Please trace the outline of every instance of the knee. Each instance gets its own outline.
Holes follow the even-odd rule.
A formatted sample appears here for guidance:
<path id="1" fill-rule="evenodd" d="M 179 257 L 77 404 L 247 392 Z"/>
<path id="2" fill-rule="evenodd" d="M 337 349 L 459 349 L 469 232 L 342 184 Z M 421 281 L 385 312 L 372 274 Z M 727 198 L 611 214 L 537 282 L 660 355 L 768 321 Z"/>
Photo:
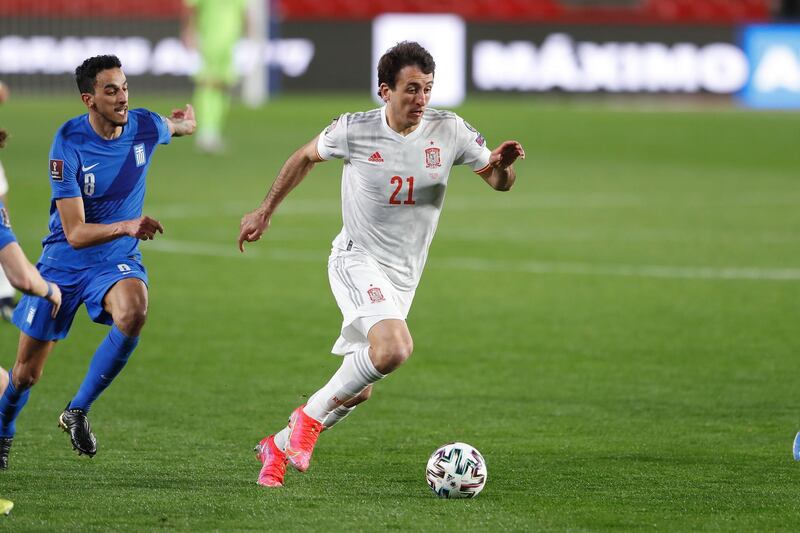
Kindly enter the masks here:
<path id="1" fill-rule="evenodd" d="M 14 388 L 20 392 L 31 388 L 38 382 L 41 376 L 41 370 L 15 367 L 12 375 Z"/>
<path id="2" fill-rule="evenodd" d="M 373 352 L 376 359 L 375 367 L 381 374 L 386 374 L 391 372 L 403 364 L 411 355 L 413 351 L 413 342 L 410 336 L 399 336 L 389 341 L 373 347 Z"/>
<path id="3" fill-rule="evenodd" d="M 127 336 L 132 337 L 138 336 L 146 321 L 147 313 L 147 308 L 143 305 L 131 305 L 123 308 L 113 317 L 115 325 Z"/>

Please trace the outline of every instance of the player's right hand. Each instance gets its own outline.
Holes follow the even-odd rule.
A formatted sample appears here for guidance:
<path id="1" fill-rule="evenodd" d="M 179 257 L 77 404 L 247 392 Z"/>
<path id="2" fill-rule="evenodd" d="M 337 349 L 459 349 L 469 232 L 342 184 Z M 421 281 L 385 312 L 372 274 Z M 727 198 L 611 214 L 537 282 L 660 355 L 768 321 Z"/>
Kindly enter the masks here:
<path id="1" fill-rule="evenodd" d="M 49 297 L 45 298 L 52 304 L 51 318 L 55 318 L 60 308 L 62 301 L 62 297 L 60 289 L 55 283 L 49 282 L 48 283 L 52 292 Z"/>
<path id="2" fill-rule="evenodd" d="M 266 214 L 263 210 L 259 208 L 243 216 L 240 223 L 240 232 L 238 240 L 238 245 L 241 252 L 244 252 L 244 242 L 253 242 L 259 240 L 269 226 L 271 217 Z"/>
<path id="3" fill-rule="evenodd" d="M 148 216 L 143 216 L 136 219 L 129 220 L 124 222 L 125 226 L 125 234 L 129 236 L 134 237 L 140 240 L 152 240 L 157 232 L 163 234 L 164 230 L 163 226 L 159 221 Z"/>

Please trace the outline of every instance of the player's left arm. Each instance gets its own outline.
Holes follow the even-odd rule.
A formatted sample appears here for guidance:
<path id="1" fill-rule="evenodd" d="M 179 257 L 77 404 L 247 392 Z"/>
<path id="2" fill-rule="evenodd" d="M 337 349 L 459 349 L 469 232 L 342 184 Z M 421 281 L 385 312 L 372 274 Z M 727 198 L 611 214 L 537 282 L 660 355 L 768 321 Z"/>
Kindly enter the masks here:
<path id="1" fill-rule="evenodd" d="M 196 123 L 194 110 L 191 104 L 187 104 L 184 109 L 177 109 L 173 110 L 170 117 L 166 117 L 166 121 L 169 129 L 170 135 L 174 137 L 189 135 L 193 134 L 196 128 Z"/>
<path id="2" fill-rule="evenodd" d="M 486 168 L 478 173 L 493 189 L 500 191 L 508 191 L 513 185 L 516 178 L 516 174 L 512 164 L 519 158 L 525 159 L 525 153 L 523 148 L 519 142 L 511 140 L 503 142 L 500 146 L 491 151 L 489 162 Z"/>

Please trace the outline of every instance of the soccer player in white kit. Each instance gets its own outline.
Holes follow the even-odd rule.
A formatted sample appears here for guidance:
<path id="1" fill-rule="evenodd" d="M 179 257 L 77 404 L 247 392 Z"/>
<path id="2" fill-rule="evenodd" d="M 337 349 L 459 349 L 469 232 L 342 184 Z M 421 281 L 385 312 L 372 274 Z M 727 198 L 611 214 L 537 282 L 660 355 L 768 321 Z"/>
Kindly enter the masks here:
<path id="1" fill-rule="evenodd" d="M 343 158 L 342 191 L 343 229 L 334 240 L 328 266 L 330 285 L 343 315 L 341 333 L 331 351 L 344 357 L 341 367 L 326 384 L 291 414 L 288 427 L 261 440 L 255 451 L 263 465 L 257 482 L 263 486 L 282 487 L 287 462 L 300 472 L 307 470 L 318 434 L 344 418 L 358 404 L 369 398 L 373 384 L 399 367 L 412 354 L 413 342 L 405 321 L 424 266 L 443 203 L 449 172 L 453 165 L 468 165 L 496 190 L 509 191 L 516 177 L 511 164 L 525 152 L 517 141 L 506 141 L 490 152 L 481 134 L 453 112 L 427 109 L 433 85 L 435 64 L 430 54 L 416 42 L 400 42 L 384 54 L 378 64 L 379 95 L 386 105 L 371 111 L 341 115 L 313 140 L 296 151 L 285 163 L 260 207 L 242 217 L 238 246 L 244 252 L 243 243 L 257 241 L 269 225 L 271 216 L 288 193 L 299 183 L 317 162 Z"/>
<path id="2" fill-rule="evenodd" d="M 0 269 L 0 316 L 3 320 L 10 321 L 15 307 L 14 299 L 15 291 L 2 269 Z M 6 203 L 5 198 L 9 188 L 8 184 L 2 163 L 0 163 L 0 202 Z M 6 84 L 0 81 L 0 105 L 6 102 L 9 96 L 9 90 Z M 6 132 L 2 131 L 0 142 L 1 149 L 6 137 Z"/>

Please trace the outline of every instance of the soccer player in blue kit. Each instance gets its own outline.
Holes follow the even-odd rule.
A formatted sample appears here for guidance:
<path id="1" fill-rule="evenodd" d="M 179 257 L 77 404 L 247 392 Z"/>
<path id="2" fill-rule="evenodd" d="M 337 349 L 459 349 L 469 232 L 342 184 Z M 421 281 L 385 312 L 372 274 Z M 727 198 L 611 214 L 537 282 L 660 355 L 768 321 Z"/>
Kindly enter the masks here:
<path id="1" fill-rule="evenodd" d="M 50 303 L 40 298 L 28 296 L 21 298 L 12 320 L 21 331 L 16 361 L 9 375 L 10 381 L 0 400 L 0 437 L 5 444 L 0 450 L 6 463 L 17 416 L 27 401 L 31 388 L 40 378 L 45 362 L 57 341 L 66 337 L 78 307 L 83 303 L 93 321 L 113 326 L 92 357 L 88 371 L 77 393 L 59 417 L 59 426 L 70 435 L 72 444 L 79 454 L 95 455 L 97 447 L 87 416 L 91 405 L 120 372 L 138 343 L 140 332 L 144 325 L 148 306 L 147 276 L 138 247 L 138 241 L 152 239 L 164 229 L 158 220 L 142 215 L 146 175 L 156 144 L 168 144 L 172 136 L 191 135 L 196 127 L 193 108 L 189 105 L 165 117 L 144 109 L 128 109 L 128 85 L 117 56 L 104 55 L 87 59 L 75 70 L 75 79 L 88 113 L 67 121 L 56 133 L 50 152 L 49 173 L 52 190 L 49 229 L 37 267 L 43 277 L 61 287 L 62 305 L 55 318 L 51 317 Z"/>

